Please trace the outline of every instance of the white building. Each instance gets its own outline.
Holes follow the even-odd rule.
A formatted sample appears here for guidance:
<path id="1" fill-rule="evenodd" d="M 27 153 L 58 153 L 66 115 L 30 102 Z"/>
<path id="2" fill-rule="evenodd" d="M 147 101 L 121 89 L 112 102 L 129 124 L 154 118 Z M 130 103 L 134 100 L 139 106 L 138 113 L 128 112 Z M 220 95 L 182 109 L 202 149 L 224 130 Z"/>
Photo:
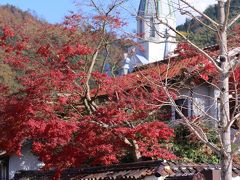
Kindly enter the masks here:
<path id="1" fill-rule="evenodd" d="M 138 42 L 139 46 L 130 48 L 129 53 L 124 55 L 124 61 L 121 74 L 126 74 L 131 72 L 135 67 L 139 67 L 143 65 L 150 65 L 155 63 L 159 71 L 165 71 L 164 67 L 161 66 L 161 62 L 168 63 L 168 57 L 177 56 L 173 54 L 176 48 L 177 44 L 175 38 L 176 34 L 171 28 L 176 29 L 176 19 L 174 13 L 173 4 L 173 0 L 141 0 L 138 11 L 137 22 L 137 32 L 139 36 Z M 208 119 L 210 123 L 218 120 L 218 106 L 219 91 L 213 86 L 207 84 L 203 84 L 200 86 L 184 88 L 179 91 L 181 95 L 178 98 L 176 102 L 181 108 L 184 113 L 187 117 L 196 116 L 204 116 L 204 119 Z M 176 112 L 174 108 L 172 108 L 172 121 L 180 118 Z M 171 68 L 177 68 L 179 67 L 168 66 Z M 160 74 L 163 72 L 159 72 Z M 176 76 L 180 74 L 176 74 Z"/>
<path id="2" fill-rule="evenodd" d="M 124 57 L 123 73 L 121 74 L 126 74 L 127 72 L 131 72 L 134 67 L 143 65 L 151 63 L 162 60 L 172 55 L 172 54 L 176 47 L 175 37 L 176 35 L 174 31 L 170 29 L 170 27 L 174 29 L 176 28 L 176 19 L 174 13 L 172 0 L 141 0 L 140 3 L 137 18 L 137 25 L 138 43 L 138 47 L 130 47 L 128 57 Z M 165 25 L 168 24 L 168 26 Z"/>
<path id="3" fill-rule="evenodd" d="M 15 156 L 17 155 L 8 156 L 4 155 L 4 152 L 0 157 L 0 180 L 4 180 L 13 179 L 14 176 L 17 171 L 22 170 L 37 170 L 43 166 L 43 162 L 42 164 L 38 159 L 31 151 L 31 144 L 29 143 L 24 143 L 23 147 L 22 148 L 22 156 Z"/>

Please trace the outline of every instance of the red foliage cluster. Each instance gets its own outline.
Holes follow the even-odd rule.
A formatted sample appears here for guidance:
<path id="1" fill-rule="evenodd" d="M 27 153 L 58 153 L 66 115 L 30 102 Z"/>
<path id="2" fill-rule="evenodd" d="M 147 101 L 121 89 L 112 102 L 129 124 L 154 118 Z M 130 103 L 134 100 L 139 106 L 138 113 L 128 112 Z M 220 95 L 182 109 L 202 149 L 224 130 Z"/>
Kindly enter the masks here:
<path id="1" fill-rule="evenodd" d="M 208 58 L 202 54 L 197 52 L 192 46 L 187 43 L 179 43 L 177 49 L 174 51 L 180 56 L 177 56 L 181 59 L 189 58 L 191 59 L 193 63 L 189 63 L 187 67 L 186 68 L 188 69 L 188 73 L 190 73 L 191 77 L 195 77 L 195 82 L 198 83 L 202 80 L 207 81 L 209 81 L 209 78 L 212 77 L 217 76 L 217 71 L 215 67 L 210 60 L 206 59 Z M 209 52 L 213 55 L 216 54 L 213 52 Z"/>
<path id="2" fill-rule="evenodd" d="M 109 24 L 111 26 L 109 27 L 115 28 L 119 28 L 125 25 L 126 25 L 126 23 L 121 21 L 122 20 L 118 17 L 112 16 L 98 15 L 99 16 L 95 16 L 94 18 L 96 22 L 100 22 L 102 23 L 104 22 Z"/>
<path id="3" fill-rule="evenodd" d="M 2 47 L 6 53 L 12 54 L 10 53 L 15 52 L 17 54 L 19 54 L 25 47 L 27 43 L 26 39 L 23 38 L 22 40 L 17 42 L 14 45 L 14 41 L 13 38 L 15 35 L 15 34 L 12 29 L 6 26 L 1 28 L 0 41 L 0 47 Z"/>
<path id="4" fill-rule="evenodd" d="M 78 55 L 88 55 L 92 53 L 92 49 L 84 45 L 78 44 L 75 46 L 65 45 L 60 53 L 60 55 L 63 55 L 67 57 Z"/>
<path id="5" fill-rule="evenodd" d="M 10 53 L 15 54 L 4 61 L 21 74 L 17 79 L 21 86 L 18 92 L 9 96 L 2 96 L 0 99 L 1 108 L 0 113 L 0 121 L 2 129 L 0 133 L 0 149 L 4 149 L 9 153 L 21 154 L 21 147 L 24 142 L 28 141 L 32 143 L 32 150 L 45 164 L 45 168 L 50 168 L 55 167 L 59 169 L 70 167 L 83 165 L 87 163 L 96 164 L 105 164 L 116 163 L 130 152 L 134 152 L 134 148 L 139 147 L 139 151 L 142 156 L 165 159 L 172 159 L 176 157 L 168 151 L 168 143 L 174 135 L 173 130 L 157 118 L 150 118 L 149 112 L 157 110 L 157 106 L 147 104 L 166 98 L 161 89 L 154 87 L 143 87 L 140 83 L 138 88 L 126 90 L 115 86 L 114 80 L 101 73 L 96 72 L 92 73 L 92 84 L 100 89 L 105 89 L 108 93 L 108 98 L 98 105 L 97 110 L 91 114 L 88 114 L 84 105 L 85 98 L 85 79 L 86 77 L 84 57 L 92 54 L 93 50 L 86 46 L 75 42 L 52 47 L 50 44 L 40 45 L 37 49 L 35 53 L 36 60 L 28 58 L 22 51 L 27 49 L 26 42 L 14 45 Z M 4 86 L 0 86 L 2 92 L 8 90 Z M 6 31 L 11 38 L 11 32 Z M 97 94 L 92 96 L 97 98 Z"/>
<path id="6" fill-rule="evenodd" d="M 189 43 L 179 43 L 177 49 L 176 48 L 175 53 L 179 55 L 179 57 L 183 58 L 187 58 L 192 57 L 199 54 L 198 53 Z"/>
<path id="7" fill-rule="evenodd" d="M 3 36 L 1 38 L 2 40 L 6 40 L 8 38 L 14 37 L 14 32 L 8 27 L 3 27 L 2 30 Z"/>
<path id="8" fill-rule="evenodd" d="M 79 21 L 82 19 L 82 16 L 77 14 L 72 14 L 70 15 L 65 17 L 65 19 L 63 23 L 66 27 L 67 26 L 73 27 L 74 25 L 74 27 L 78 26 Z"/>
<path id="9" fill-rule="evenodd" d="M 240 94 L 240 66 L 239 66 L 235 68 L 234 72 L 231 73 L 230 80 L 230 90 L 233 95 L 233 96 L 238 95 L 239 92 Z"/>

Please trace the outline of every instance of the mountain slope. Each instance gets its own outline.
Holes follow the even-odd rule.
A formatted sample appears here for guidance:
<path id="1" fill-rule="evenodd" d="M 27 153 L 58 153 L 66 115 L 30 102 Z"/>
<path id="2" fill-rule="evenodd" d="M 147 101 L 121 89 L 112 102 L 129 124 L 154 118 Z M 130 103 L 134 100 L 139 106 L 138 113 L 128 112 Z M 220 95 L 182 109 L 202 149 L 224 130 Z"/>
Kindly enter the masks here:
<path id="1" fill-rule="evenodd" d="M 177 30 L 184 32 L 186 32 L 187 35 L 189 39 L 193 41 L 193 42 L 201 47 L 204 47 L 215 44 L 217 41 L 215 35 L 215 33 L 207 28 L 207 27 L 198 22 L 197 20 L 193 19 L 187 19 L 185 23 L 184 24 L 177 27 Z M 232 0 L 231 2 L 230 15 L 230 19 L 234 17 L 235 15 L 240 13 L 240 0 Z M 204 14 L 208 15 L 208 16 L 217 21 L 218 13 L 217 5 L 210 5 L 204 12 Z M 209 21 L 208 21 L 202 17 L 198 17 L 200 20 L 209 25 L 210 25 Z"/>
<path id="2" fill-rule="evenodd" d="M 15 35 L 15 39 L 26 42 L 27 46 L 27 51 L 24 53 L 29 56 L 29 59 L 33 60 L 37 59 L 36 53 L 39 47 L 43 45 L 50 46 L 56 53 L 58 48 L 70 44 L 83 44 L 88 46 L 94 49 L 96 47 L 98 39 L 101 35 L 98 30 L 91 29 L 90 27 L 84 29 L 84 26 L 72 31 L 64 26 L 57 24 L 50 24 L 36 17 L 29 12 L 23 11 L 11 5 L 7 5 L 3 6 L 0 6 L 0 36 L 2 28 L 7 26 L 11 28 Z M 100 53 L 96 64 L 94 69 L 101 71 L 105 57 L 107 55 L 107 63 L 111 65 L 111 74 L 115 73 L 119 66 L 121 61 L 124 50 L 124 46 L 129 43 L 132 43 L 127 41 L 126 42 L 122 39 L 118 39 L 116 35 L 112 33 L 107 33 L 107 35 L 111 40 L 111 44 L 108 45 L 108 53 L 104 48 Z M 0 73 L 0 83 L 9 84 L 7 85 L 14 88 L 14 81 L 15 73 L 9 72 L 11 68 L 6 68 L 2 71 L 4 67 L 2 61 L 8 53 L 4 52 L 0 49 L 0 71 L 5 73 Z M 13 80 L 9 81 L 10 76 Z M 95 37 L 95 41 L 91 40 Z"/>

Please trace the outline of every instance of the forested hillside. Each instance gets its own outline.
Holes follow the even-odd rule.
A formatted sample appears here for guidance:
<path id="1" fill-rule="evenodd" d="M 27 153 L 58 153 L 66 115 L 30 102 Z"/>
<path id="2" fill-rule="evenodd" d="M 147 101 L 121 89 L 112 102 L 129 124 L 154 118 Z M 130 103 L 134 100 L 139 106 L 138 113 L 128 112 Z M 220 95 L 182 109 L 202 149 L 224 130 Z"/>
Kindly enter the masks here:
<path id="1" fill-rule="evenodd" d="M 15 40 L 11 43 L 15 43 L 15 41 L 22 42 L 17 46 L 22 49 L 24 46 L 28 46 L 25 52 L 31 60 L 38 60 L 36 53 L 42 45 L 47 47 L 45 48 L 54 49 L 69 44 L 75 44 L 80 42 L 90 47 L 95 48 L 97 44 L 90 39 L 93 37 L 100 38 L 99 31 L 89 24 L 86 23 L 81 26 L 78 26 L 75 30 L 71 31 L 67 30 L 68 23 L 81 23 L 81 15 L 78 16 L 70 14 L 66 17 L 65 21 L 61 24 L 50 24 L 27 11 L 23 11 L 11 5 L 6 5 L 4 6 L 0 6 L 0 33 L 4 32 L 4 27 L 8 27 L 14 34 L 14 38 Z M 126 42 L 117 38 L 115 34 L 108 34 L 110 40 L 111 38 L 111 45 L 106 43 L 106 48 L 101 50 L 101 53 L 99 54 L 97 64 L 95 68 L 99 70 L 99 71 L 103 71 L 103 64 L 110 64 L 112 76 L 115 72 L 116 73 L 123 55 L 124 46 L 126 45 Z M 7 59 L 6 56 L 9 52 L 4 52 L 0 49 L 0 83 L 6 84 L 15 92 L 18 87 L 16 80 L 16 72 L 11 71 L 11 70 L 7 65 L 3 63 L 3 59 Z M 91 61 L 86 61 L 87 64 Z M 105 60 L 105 63 L 102 62 Z"/>
<path id="2" fill-rule="evenodd" d="M 178 30 L 186 33 L 189 38 L 198 45 L 202 47 L 204 47 L 215 44 L 216 42 L 215 33 L 195 19 L 187 19 L 185 23 L 184 24 L 177 27 Z M 240 0 L 232 0 L 231 3 L 230 15 L 230 19 L 240 12 Z M 218 10 L 216 5 L 211 5 L 203 12 L 210 17 L 215 20 L 217 20 L 218 14 Z M 196 17 L 204 23 L 208 25 L 210 25 L 209 21 L 208 21 L 202 17 Z"/>
<path id="3" fill-rule="evenodd" d="M 44 22 L 35 17 L 31 14 L 31 13 L 27 11 L 23 11 L 19 9 L 14 6 L 10 5 L 3 5 L 5 6 L 0 6 L 0 24 L 9 25 L 13 26 L 14 24 L 15 26 L 26 23 L 34 25 L 42 24 Z"/>
<path id="4" fill-rule="evenodd" d="M 29 12 L 20 10 L 14 6 L 10 5 L 6 5 L 4 6 L 0 6 L 0 25 L 1 29 L 0 33 L 2 34 L 5 31 L 10 30 L 15 33 L 14 34 L 14 40 L 20 40 L 19 47 L 18 45 L 19 48 L 23 47 L 27 44 L 31 50 L 32 51 L 25 52 L 30 56 L 34 54 L 33 52 L 37 49 L 36 43 L 37 39 L 37 38 L 40 33 L 43 35 L 47 33 L 46 30 L 45 32 L 42 30 L 46 29 L 50 30 L 49 26 L 50 27 L 53 26 L 35 17 Z M 18 88 L 18 84 L 16 81 L 16 76 L 17 72 L 11 70 L 11 68 L 7 66 L 7 65 L 3 63 L 3 59 L 7 59 L 8 53 L 8 51 L 6 52 L 1 49 L 0 52 L 0 83 L 2 83 L 7 84 L 9 88 L 13 91 L 16 91 Z M 49 35 L 44 36 L 49 38 L 53 40 L 53 32 L 55 34 L 57 33 L 56 28 L 55 30 L 49 32 L 48 31 Z M 44 37 L 41 41 L 46 40 Z M 11 29 L 3 29 L 7 27 Z M 1 41 L 0 39 L 0 43 L 2 43 Z M 10 43 L 14 43 L 14 41 Z M 51 42 L 54 43 L 53 41 Z"/>

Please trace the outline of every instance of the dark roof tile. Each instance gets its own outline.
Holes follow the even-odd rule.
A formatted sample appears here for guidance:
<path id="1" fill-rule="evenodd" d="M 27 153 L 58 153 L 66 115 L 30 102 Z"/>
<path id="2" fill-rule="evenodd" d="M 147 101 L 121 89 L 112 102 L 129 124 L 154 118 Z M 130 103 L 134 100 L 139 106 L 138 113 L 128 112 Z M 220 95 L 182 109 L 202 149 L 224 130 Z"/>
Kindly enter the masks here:
<path id="1" fill-rule="evenodd" d="M 197 173 L 201 173 L 204 170 L 219 170 L 219 165 L 202 164 L 184 163 L 171 162 L 153 161 L 146 161 L 143 162 L 106 166 L 87 168 L 73 169 L 69 169 L 63 172 L 60 179 L 83 180 L 106 180 L 131 179 L 135 180 L 142 179 L 147 176 L 154 176 L 154 175 L 158 177 L 163 176 L 173 177 L 186 176 L 191 176 Z M 53 171 L 19 171 L 16 175 L 16 180 L 22 178 L 39 179 L 50 180 L 54 173 Z M 233 175 L 235 176 L 240 175 L 240 171 L 239 166 L 234 164 L 233 167 Z"/>

